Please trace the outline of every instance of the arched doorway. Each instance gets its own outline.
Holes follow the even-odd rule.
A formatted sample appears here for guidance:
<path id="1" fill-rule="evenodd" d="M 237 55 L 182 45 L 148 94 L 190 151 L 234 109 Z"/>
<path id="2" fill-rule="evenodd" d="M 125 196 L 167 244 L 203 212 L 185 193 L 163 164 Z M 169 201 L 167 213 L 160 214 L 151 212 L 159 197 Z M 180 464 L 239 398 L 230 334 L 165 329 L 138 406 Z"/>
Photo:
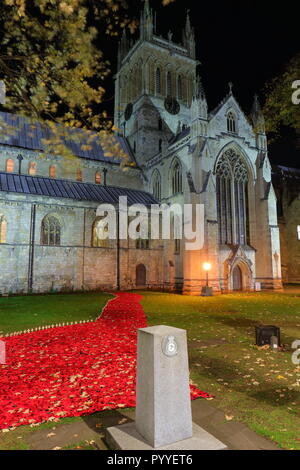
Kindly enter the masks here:
<path id="1" fill-rule="evenodd" d="M 140 264 L 136 266 L 136 286 L 139 287 L 146 286 L 146 268 L 144 264 Z"/>
<path id="2" fill-rule="evenodd" d="M 233 290 L 235 291 L 239 291 L 243 289 L 243 279 L 242 272 L 241 268 L 237 265 L 238 266 L 235 266 L 232 272 L 232 282 Z"/>

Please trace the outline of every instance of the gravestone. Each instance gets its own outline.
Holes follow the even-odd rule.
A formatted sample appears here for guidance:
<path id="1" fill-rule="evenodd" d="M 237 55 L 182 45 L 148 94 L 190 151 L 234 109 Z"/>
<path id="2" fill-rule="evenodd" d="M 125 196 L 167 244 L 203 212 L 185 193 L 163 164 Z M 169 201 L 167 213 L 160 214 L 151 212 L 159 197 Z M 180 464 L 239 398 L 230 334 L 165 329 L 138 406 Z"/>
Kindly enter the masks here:
<path id="1" fill-rule="evenodd" d="M 176 449 L 215 450 L 225 449 L 227 447 L 200 427 L 192 422 L 188 358 L 186 332 L 185 330 L 162 325 L 138 330 L 137 372 L 136 391 L 136 423 L 129 423 L 107 429 L 106 436 L 107 443 L 111 448 L 126 450 Z"/>

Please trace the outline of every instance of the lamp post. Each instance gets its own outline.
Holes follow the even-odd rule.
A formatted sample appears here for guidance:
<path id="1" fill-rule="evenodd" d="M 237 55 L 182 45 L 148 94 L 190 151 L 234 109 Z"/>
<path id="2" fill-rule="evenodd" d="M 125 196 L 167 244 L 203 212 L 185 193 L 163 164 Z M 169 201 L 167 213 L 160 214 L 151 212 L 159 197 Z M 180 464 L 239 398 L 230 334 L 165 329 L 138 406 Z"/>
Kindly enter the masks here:
<path id="1" fill-rule="evenodd" d="M 203 268 L 206 273 L 206 286 L 202 288 L 201 295 L 202 296 L 212 296 L 213 294 L 212 289 L 213 288 L 209 287 L 208 276 L 208 274 L 211 269 L 211 263 L 207 262 L 203 263 Z"/>

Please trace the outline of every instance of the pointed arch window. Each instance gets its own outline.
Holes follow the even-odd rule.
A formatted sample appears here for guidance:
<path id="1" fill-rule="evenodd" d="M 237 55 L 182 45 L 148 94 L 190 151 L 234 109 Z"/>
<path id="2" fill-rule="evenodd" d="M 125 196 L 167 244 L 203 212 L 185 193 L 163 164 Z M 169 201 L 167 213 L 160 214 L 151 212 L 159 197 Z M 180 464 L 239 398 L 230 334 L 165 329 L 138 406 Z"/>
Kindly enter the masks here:
<path id="1" fill-rule="evenodd" d="M 216 175 L 217 197 L 217 206 L 219 230 L 219 243 L 224 244 L 243 245 L 250 244 L 249 228 L 248 189 L 248 171 L 242 158 L 234 150 L 229 149 L 222 155 L 217 164 Z"/>
<path id="2" fill-rule="evenodd" d="M 36 175 L 36 162 L 29 162 L 28 170 L 28 174 L 32 176 Z"/>
<path id="3" fill-rule="evenodd" d="M 60 246 L 61 242 L 61 226 L 59 221 L 56 217 L 52 216 L 47 216 L 42 220 L 41 229 L 41 243 L 42 245 L 53 246 Z"/>
<path id="4" fill-rule="evenodd" d="M 155 198 L 159 200 L 161 199 L 161 178 L 160 173 L 156 170 L 153 175 L 152 180 L 152 192 Z"/>
<path id="5" fill-rule="evenodd" d="M 6 164 L 6 172 L 13 173 L 14 169 L 14 160 L 12 159 L 7 159 Z"/>
<path id="6" fill-rule="evenodd" d="M 183 95 L 182 90 L 182 78 L 180 74 L 178 77 L 178 84 L 177 82 L 178 90 L 178 100 L 182 100 Z"/>
<path id="7" fill-rule="evenodd" d="M 0 243 L 6 243 L 7 227 L 7 222 L 5 216 L 2 214 L 0 214 Z"/>
<path id="8" fill-rule="evenodd" d="M 156 71 L 156 81 L 155 79 L 156 87 L 156 93 L 157 95 L 161 94 L 161 73 L 160 68 L 157 68 Z"/>
<path id="9" fill-rule="evenodd" d="M 78 168 L 76 172 L 76 181 L 81 182 L 82 182 L 83 177 L 82 173 L 82 169 L 80 168 Z"/>
<path id="10" fill-rule="evenodd" d="M 227 115 L 227 131 L 230 133 L 236 133 L 237 131 L 236 119 L 235 115 L 231 112 L 230 111 Z"/>
<path id="11" fill-rule="evenodd" d="M 95 183 L 97 184 L 101 184 L 101 175 L 99 171 L 98 170 L 95 174 Z"/>
<path id="12" fill-rule="evenodd" d="M 92 228 L 92 246 L 94 247 L 109 248 L 111 247 L 111 241 L 109 238 L 108 234 L 108 230 L 109 228 L 107 223 L 106 225 L 101 221 L 105 218 L 103 217 L 97 217 L 94 222 Z"/>
<path id="13" fill-rule="evenodd" d="M 172 96 L 172 78 L 171 73 L 169 70 L 167 73 L 167 96 Z"/>
<path id="14" fill-rule="evenodd" d="M 150 234 L 151 232 L 150 221 L 148 221 L 148 238 L 142 238 L 140 237 L 136 239 L 136 244 L 135 242 L 136 248 L 136 249 L 145 250 L 150 248 Z M 141 229 L 140 224 L 137 228 L 137 232 L 140 232 Z"/>
<path id="15" fill-rule="evenodd" d="M 182 192 L 182 169 L 180 163 L 177 161 L 176 161 L 173 166 L 172 173 L 172 194 L 174 195 L 178 193 Z"/>
<path id="16" fill-rule="evenodd" d="M 49 168 L 49 177 L 52 178 L 56 178 L 56 167 L 55 165 L 51 165 Z"/>

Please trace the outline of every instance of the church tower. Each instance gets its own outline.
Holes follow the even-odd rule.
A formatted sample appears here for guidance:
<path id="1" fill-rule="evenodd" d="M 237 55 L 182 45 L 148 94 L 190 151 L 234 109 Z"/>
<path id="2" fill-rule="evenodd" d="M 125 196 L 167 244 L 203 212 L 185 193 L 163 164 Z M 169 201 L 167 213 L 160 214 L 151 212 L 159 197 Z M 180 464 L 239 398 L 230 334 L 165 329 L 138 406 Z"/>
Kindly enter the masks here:
<path id="1" fill-rule="evenodd" d="M 115 126 L 120 134 L 124 135 L 128 140 L 135 155 L 138 164 L 143 165 L 151 158 L 164 152 L 169 140 L 183 127 L 190 125 L 190 110 L 196 77 L 195 42 L 194 32 L 188 14 L 183 35 L 183 44 L 177 44 L 173 42 L 173 33 L 169 31 L 167 39 L 157 35 L 153 12 L 149 5 L 149 1 L 145 0 L 143 10 L 141 14 L 139 38 L 135 41 L 129 41 L 124 31 L 119 47 L 118 58 L 118 71 L 115 78 Z"/>

